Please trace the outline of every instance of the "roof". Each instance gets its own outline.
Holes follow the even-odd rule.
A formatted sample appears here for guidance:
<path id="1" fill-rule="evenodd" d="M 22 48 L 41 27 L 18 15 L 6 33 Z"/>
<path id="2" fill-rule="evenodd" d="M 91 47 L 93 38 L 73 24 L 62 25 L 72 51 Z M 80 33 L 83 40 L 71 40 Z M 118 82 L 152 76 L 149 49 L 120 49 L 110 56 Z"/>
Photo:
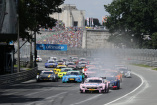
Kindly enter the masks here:
<path id="1" fill-rule="evenodd" d="M 91 79 L 96 80 L 94 79 L 101 80 L 103 79 L 99 77 L 98 77 L 91 77 L 86 79 Z"/>

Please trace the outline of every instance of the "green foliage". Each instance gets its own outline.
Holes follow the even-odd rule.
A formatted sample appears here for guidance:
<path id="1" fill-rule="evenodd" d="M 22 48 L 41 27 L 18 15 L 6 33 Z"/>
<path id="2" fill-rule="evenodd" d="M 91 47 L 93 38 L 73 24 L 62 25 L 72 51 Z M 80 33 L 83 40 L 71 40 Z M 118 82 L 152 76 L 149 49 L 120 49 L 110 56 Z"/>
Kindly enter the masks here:
<path id="1" fill-rule="evenodd" d="M 157 68 L 153 68 L 152 70 L 157 70 Z"/>
<path id="2" fill-rule="evenodd" d="M 113 0 L 113 2 L 112 3 L 108 5 L 104 5 L 105 9 L 110 15 L 105 25 L 109 30 L 112 33 L 118 32 L 119 34 L 123 34 L 124 37 L 121 40 L 125 37 L 132 36 L 134 33 L 134 44 L 138 44 L 140 48 L 142 45 L 143 39 L 142 35 L 152 35 L 157 29 L 157 4 L 156 0 Z M 127 45 L 128 41 L 126 44 Z M 149 45 L 148 47 L 150 47 Z"/>
<path id="3" fill-rule="evenodd" d="M 134 64 L 132 65 L 143 67 L 149 67 L 147 68 L 151 67 L 151 66 L 140 64 Z"/>
<path id="4" fill-rule="evenodd" d="M 18 10 L 19 16 L 19 21 L 20 37 L 24 39 L 25 39 L 25 38 L 29 40 L 31 37 L 32 39 L 32 34 L 31 36 L 28 32 L 28 30 L 36 32 L 37 31 L 38 31 L 40 25 L 45 27 L 48 28 L 46 27 L 51 27 L 55 25 L 56 20 L 52 18 L 49 17 L 49 14 L 51 14 L 55 12 L 61 12 L 61 8 L 60 10 L 59 6 L 64 3 L 64 0 L 19 0 Z"/>
<path id="5" fill-rule="evenodd" d="M 153 33 L 151 37 L 152 43 L 152 47 L 155 49 L 157 49 L 157 32 Z"/>

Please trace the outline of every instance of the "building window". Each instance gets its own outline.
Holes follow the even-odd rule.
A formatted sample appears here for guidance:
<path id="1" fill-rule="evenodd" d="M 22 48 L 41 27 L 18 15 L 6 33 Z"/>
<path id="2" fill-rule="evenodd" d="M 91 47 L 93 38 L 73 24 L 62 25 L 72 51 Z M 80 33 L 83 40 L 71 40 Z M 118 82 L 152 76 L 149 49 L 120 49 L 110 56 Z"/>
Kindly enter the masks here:
<path id="1" fill-rule="evenodd" d="M 74 26 L 78 26 L 78 21 L 74 21 Z"/>

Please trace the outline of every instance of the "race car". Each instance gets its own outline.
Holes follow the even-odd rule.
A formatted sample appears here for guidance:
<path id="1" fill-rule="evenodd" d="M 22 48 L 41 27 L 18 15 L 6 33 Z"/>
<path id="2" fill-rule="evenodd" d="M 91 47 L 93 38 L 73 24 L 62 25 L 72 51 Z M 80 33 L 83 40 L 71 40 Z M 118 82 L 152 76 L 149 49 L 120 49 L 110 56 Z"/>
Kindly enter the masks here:
<path id="1" fill-rule="evenodd" d="M 59 60 L 57 61 L 58 65 L 65 65 L 65 62 L 63 60 Z"/>
<path id="2" fill-rule="evenodd" d="M 72 62 L 74 62 L 76 64 L 78 60 L 78 57 L 72 57 Z"/>
<path id="3" fill-rule="evenodd" d="M 119 67 L 121 68 L 117 68 L 118 72 L 119 70 L 122 75 L 122 77 L 125 77 L 125 74 L 129 71 L 127 67 Z M 128 76 L 131 76 L 129 74 L 128 72 Z"/>
<path id="4" fill-rule="evenodd" d="M 54 74 L 58 74 L 58 72 L 60 72 L 62 68 L 66 68 L 66 65 L 56 65 L 58 66 L 54 69 L 52 70 L 56 73 Z"/>
<path id="5" fill-rule="evenodd" d="M 76 64 L 73 62 L 69 62 L 65 65 L 67 65 L 67 67 L 74 68 L 76 68 Z"/>
<path id="6" fill-rule="evenodd" d="M 89 64 L 89 61 L 85 58 L 81 58 L 77 61 L 76 62 L 77 65 L 79 62 L 86 62 L 86 64 Z"/>
<path id="7" fill-rule="evenodd" d="M 57 82 L 58 80 L 58 78 L 56 74 L 51 70 L 47 71 L 48 70 L 43 71 L 45 70 L 41 71 L 41 73 L 36 76 L 36 80 L 37 82 L 42 81 L 53 81 Z"/>
<path id="8" fill-rule="evenodd" d="M 87 78 L 84 83 L 81 83 L 80 86 L 80 93 L 91 92 L 95 92 L 96 91 L 100 93 L 104 93 L 104 92 L 108 93 L 109 91 L 109 82 L 106 82 L 103 78 L 97 77 L 90 77 L 92 78 Z"/>
<path id="9" fill-rule="evenodd" d="M 36 61 L 37 62 L 42 62 L 42 58 L 39 56 L 37 56 Z"/>
<path id="10" fill-rule="evenodd" d="M 82 72 L 84 72 L 88 70 L 89 68 L 94 67 L 96 66 L 94 65 L 85 65 L 85 66 L 82 70 Z"/>
<path id="11" fill-rule="evenodd" d="M 120 89 L 120 81 L 121 80 L 117 79 L 117 77 L 112 76 L 110 77 L 106 77 L 106 80 L 110 81 L 109 86 L 109 88 L 114 89 Z"/>
<path id="12" fill-rule="evenodd" d="M 78 71 L 68 71 L 67 74 L 62 77 L 62 81 L 63 83 L 72 82 L 82 82 L 83 78 L 81 73 Z"/>
<path id="13" fill-rule="evenodd" d="M 65 74 L 66 76 L 66 74 L 68 71 L 72 71 L 74 69 L 72 68 L 62 68 L 60 72 L 58 72 L 58 78 L 62 78 Z"/>
<path id="14" fill-rule="evenodd" d="M 77 69 L 81 69 L 85 68 L 85 67 L 87 63 L 88 62 L 81 61 L 83 62 L 79 62 L 76 67 Z"/>
<path id="15" fill-rule="evenodd" d="M 52 60 L 57 61 L 57 57 L 49 57 L 49 60 Z"/>
<path id="16" fill-rule="evenodd" d="M 50 67 L 54 68 L 58 66 L 56 65 L 58 65 L 56 61 L 52 60 L 48 60 L 45 64 L 45 68 L 50 68 Z"/>
<path id="17" fill-rule="evenodd" d="M 96 71 L 97 73 L 98 69 L 94 67 L 90 68 L 86 71 L 84 71 L 85 78 L 96 76 Z"/>
<path id="18" fill-rule="evenodd" d="M 130 70 L 126 72 L 125 71 L 124 77 L 127 78 L 131 78 L 131 71 Z"/>
<path id="19" fill-rule="evenodd" d="M 109 70 L 105 72 L 108 73 L 112 75 L 113 76 L 117 77 L 120 81 L 121 83 L 122 81 L 122 73 L 121 75 L 120 71 L 116 70 Z"/>

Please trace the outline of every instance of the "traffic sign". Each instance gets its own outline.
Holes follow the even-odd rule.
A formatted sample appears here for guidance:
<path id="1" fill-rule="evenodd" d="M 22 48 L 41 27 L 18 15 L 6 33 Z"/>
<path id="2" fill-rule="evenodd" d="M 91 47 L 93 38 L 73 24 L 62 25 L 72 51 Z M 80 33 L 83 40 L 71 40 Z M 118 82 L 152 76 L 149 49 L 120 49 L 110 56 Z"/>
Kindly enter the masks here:
<path id="1" fill-rule="evenodd" d="M 63 51 L 67 51 L 67 45 L 65 44 L 36 44 L 36 50 L 54 50 Z"/>

